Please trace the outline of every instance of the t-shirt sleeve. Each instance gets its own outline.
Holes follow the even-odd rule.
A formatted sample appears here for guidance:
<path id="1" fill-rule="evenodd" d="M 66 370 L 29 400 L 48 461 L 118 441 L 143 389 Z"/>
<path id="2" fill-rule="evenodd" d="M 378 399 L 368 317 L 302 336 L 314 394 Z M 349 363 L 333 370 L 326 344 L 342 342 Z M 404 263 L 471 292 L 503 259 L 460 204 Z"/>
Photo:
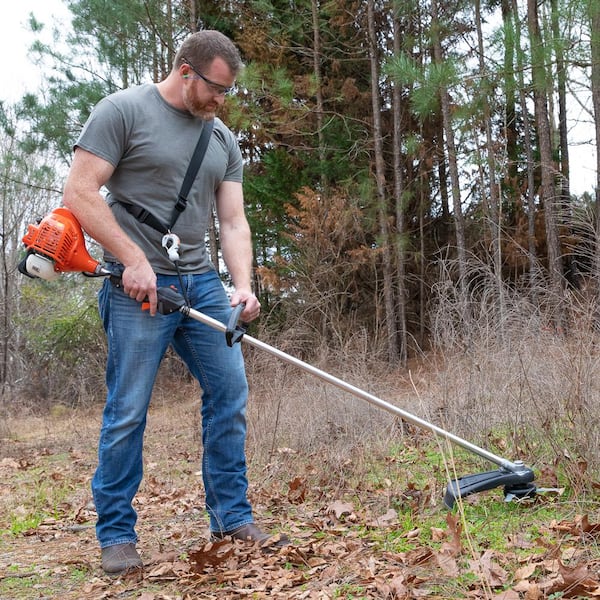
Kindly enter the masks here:
<path id="1" fill-rule="evenodd" d="M 239 145 L 232 132 L 229 132 L 228 139 L 229 160 L 223 181 L 243 182 L 243 159 Z"/>
<path id="2" fill-rule="evenodd" d="M 79 147 L 109 162 L 113 167 L 117 166 L 126 150 L 127 140 L 125 122 L 122 112 L 118 108 L 109 98 L 104 98 L 94 107 L 73 148 Z"/>

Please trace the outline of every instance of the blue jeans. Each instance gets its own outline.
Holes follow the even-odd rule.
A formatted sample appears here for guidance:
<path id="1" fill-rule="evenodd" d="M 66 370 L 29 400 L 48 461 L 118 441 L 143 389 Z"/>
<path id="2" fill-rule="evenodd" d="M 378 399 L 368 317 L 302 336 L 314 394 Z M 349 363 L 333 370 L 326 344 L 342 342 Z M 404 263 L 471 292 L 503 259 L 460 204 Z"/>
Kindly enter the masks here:
<path id="1" fill-rule="evenodd" d="M 151 316 L 141 309 L 141 305 L 107 280 L 99 292 L 99 307 L 108 342 L 106 377 L 108 391 L 98 449 L 98 466 L 92 481 L 92 490 L 98 517 L 96 532 L 101 547 L 137 541 L 135 526 L 137 515 L 131 504 L 143 476 L 143 438 L 148 407 L 159 365 L 170 343 L 184 361 L 202 389 L 202 438 L 203 446 L 202 471 L 211 531 L 227 531 L 253 521 L 251 506 L 247 499 L 247 485 L 245 456 L 247 383 L 240 343 L 228 348 L 223 333 L 179 313 Z M 183 275 L 183 282 L 192 307 L 226 324 L 232 310 L 217 273 L 211 271 L 200 275 Z M 181 287 L 177 276 L 158 275 L 158 285 Z"/>

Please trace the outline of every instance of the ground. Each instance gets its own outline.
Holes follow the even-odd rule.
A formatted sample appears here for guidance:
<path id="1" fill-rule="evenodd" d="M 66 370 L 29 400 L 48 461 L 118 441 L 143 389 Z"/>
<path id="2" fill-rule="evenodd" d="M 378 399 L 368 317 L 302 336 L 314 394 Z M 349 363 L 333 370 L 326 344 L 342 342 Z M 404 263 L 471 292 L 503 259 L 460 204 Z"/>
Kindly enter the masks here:
<path id="1" fill-rule="evenodd" d="M 70 599 L 138 598 L 142 600 L 263 598 L 304 599 L 362 598 L 367 599 L 458 598 L 538 599 L 600 597 L 597 504 L 595 497 L 567 499 L 561 490 L 525 503 L 504 503 L 500 490 L 472 497 L 454 512 L 442 507 L 443 470 L 427 436 L 416 435 L 399 447 L 355 449 L 344 464 L 333 465 L 325 452 L 306 455 L 287 447 L 275 448 L 268 462 L 254 460 L 250 449 L 250 494 L 260 526 L 274 533 L 285 532 L 294 543 L 283 548 L 269 547 L 261 549 L 238 542 L 209 543 L 199 465 L 199 452 L 194 403 L 188 400 L 161 401 L 151 412 L 147 433 L 144 482 L 137 497 L 139 549 L 145 563 L 144 571 L 115 579 L 102 573 L 94 531 L 94 509 L 89 487 L 95 464 L 95 448 L 100 409 L 74 410 L 58 407 L 42 417 L 29 414 L 12 417 L 5 423 L 0 448 L 0 600 L 53 598 Z"/>

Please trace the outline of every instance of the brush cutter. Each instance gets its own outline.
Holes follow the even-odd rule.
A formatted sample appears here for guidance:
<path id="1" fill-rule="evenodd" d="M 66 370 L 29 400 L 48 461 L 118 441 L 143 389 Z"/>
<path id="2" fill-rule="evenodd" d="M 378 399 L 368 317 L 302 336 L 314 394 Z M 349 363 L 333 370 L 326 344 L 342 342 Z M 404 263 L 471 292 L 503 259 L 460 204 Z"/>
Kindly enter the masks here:
<path id="1" fill-rule="evenodd" d="M 238 321 L 244 306 L 240 304 L 234 309 L 227 325 L 220 322 L 190 307 L 183 296 L 173 289 L 162 287 L 157 290 L 158 302 L 158 312 L 165 315 L 177 312 L 225 333 L 226 342 L 230 346 L 242 340 L 339 388 L 419 427 L 427 430 L 497 465 L 498 469 L 457 478 L 450 481 L 444 494 L 444 504 L 452 509 L 457 499 L 476 493 L 503 486 L 506 499 L 533 497 L 539 490 L 534 483 L 534 472 L 520 461 L 511 462 L 471 443 L 311 365 L 246 334 L 247 325 Z M 54 210 L 36 226 L 30 224 L 23 240 L 28 254 L 19 266 L 19 270 L 27 276 L 54 280 L 60 273 L 80 271 L 89 276 L 112 276 L 111 272 L 104 268 L 88 254 L 81 226 L 69 210 L 62 207 Z M 163 243 L 164 249 L 173 251 L 172 244 Z"/>

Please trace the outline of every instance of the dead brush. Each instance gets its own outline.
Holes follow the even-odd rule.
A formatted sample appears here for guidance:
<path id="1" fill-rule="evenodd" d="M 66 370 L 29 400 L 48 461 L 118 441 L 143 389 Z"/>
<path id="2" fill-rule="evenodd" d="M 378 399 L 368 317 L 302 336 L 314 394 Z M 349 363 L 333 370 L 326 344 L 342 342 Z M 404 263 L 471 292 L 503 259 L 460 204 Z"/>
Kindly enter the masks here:
<path id="1" fill-rule="evenodd" d="M 423 403 L 440 416 L 446 427 L 488 447 L 496 447 L 534 463 L 538 469 L 555 472 L 573 492 L 590 491 L 599 469 L 600 435 L 598 431 L 600 400 L 598 333 L 594 304 L 572 295 L 562 305 L 563 322 L 569 326 L 561 328 L 524 294 L 504 289 L 501 298 L 488 278 L 483 289 L 470 297 L 468 316 L 459 310 L 459 305 L 445 289 L 432 312 L 433 334 L 439 367 L 432 371 L 432 391 L 423 397 Z M 543 296 L 540 289 L 536 298 Z"/>
<path id="2" fill-rule="evenodd" d="M 273 356 L 246 347 L 245 351 L 250 385 L 250 398 L 248 410 L 248 444 L 250 461 L 257 465 L 270 465 L 272 475 L 294 477 L 294 472 L 312 463 L 330 484 L 342 487 L 360 471 L 361 454 L 367 454 L 376 446 L 398 444 L 404 433 L 397 420 L 387 414 L 339 389 L 318 380 L 290 365 L 283 364 Z M 400 397 L 407 388 L 405 379 L 390 387 L 392 375 L 370 361 L 367 348 L 363 345 L 363 352 L 331 353 L 324 357 L 328 370 L 343 378 L 384 397 Z"/>

